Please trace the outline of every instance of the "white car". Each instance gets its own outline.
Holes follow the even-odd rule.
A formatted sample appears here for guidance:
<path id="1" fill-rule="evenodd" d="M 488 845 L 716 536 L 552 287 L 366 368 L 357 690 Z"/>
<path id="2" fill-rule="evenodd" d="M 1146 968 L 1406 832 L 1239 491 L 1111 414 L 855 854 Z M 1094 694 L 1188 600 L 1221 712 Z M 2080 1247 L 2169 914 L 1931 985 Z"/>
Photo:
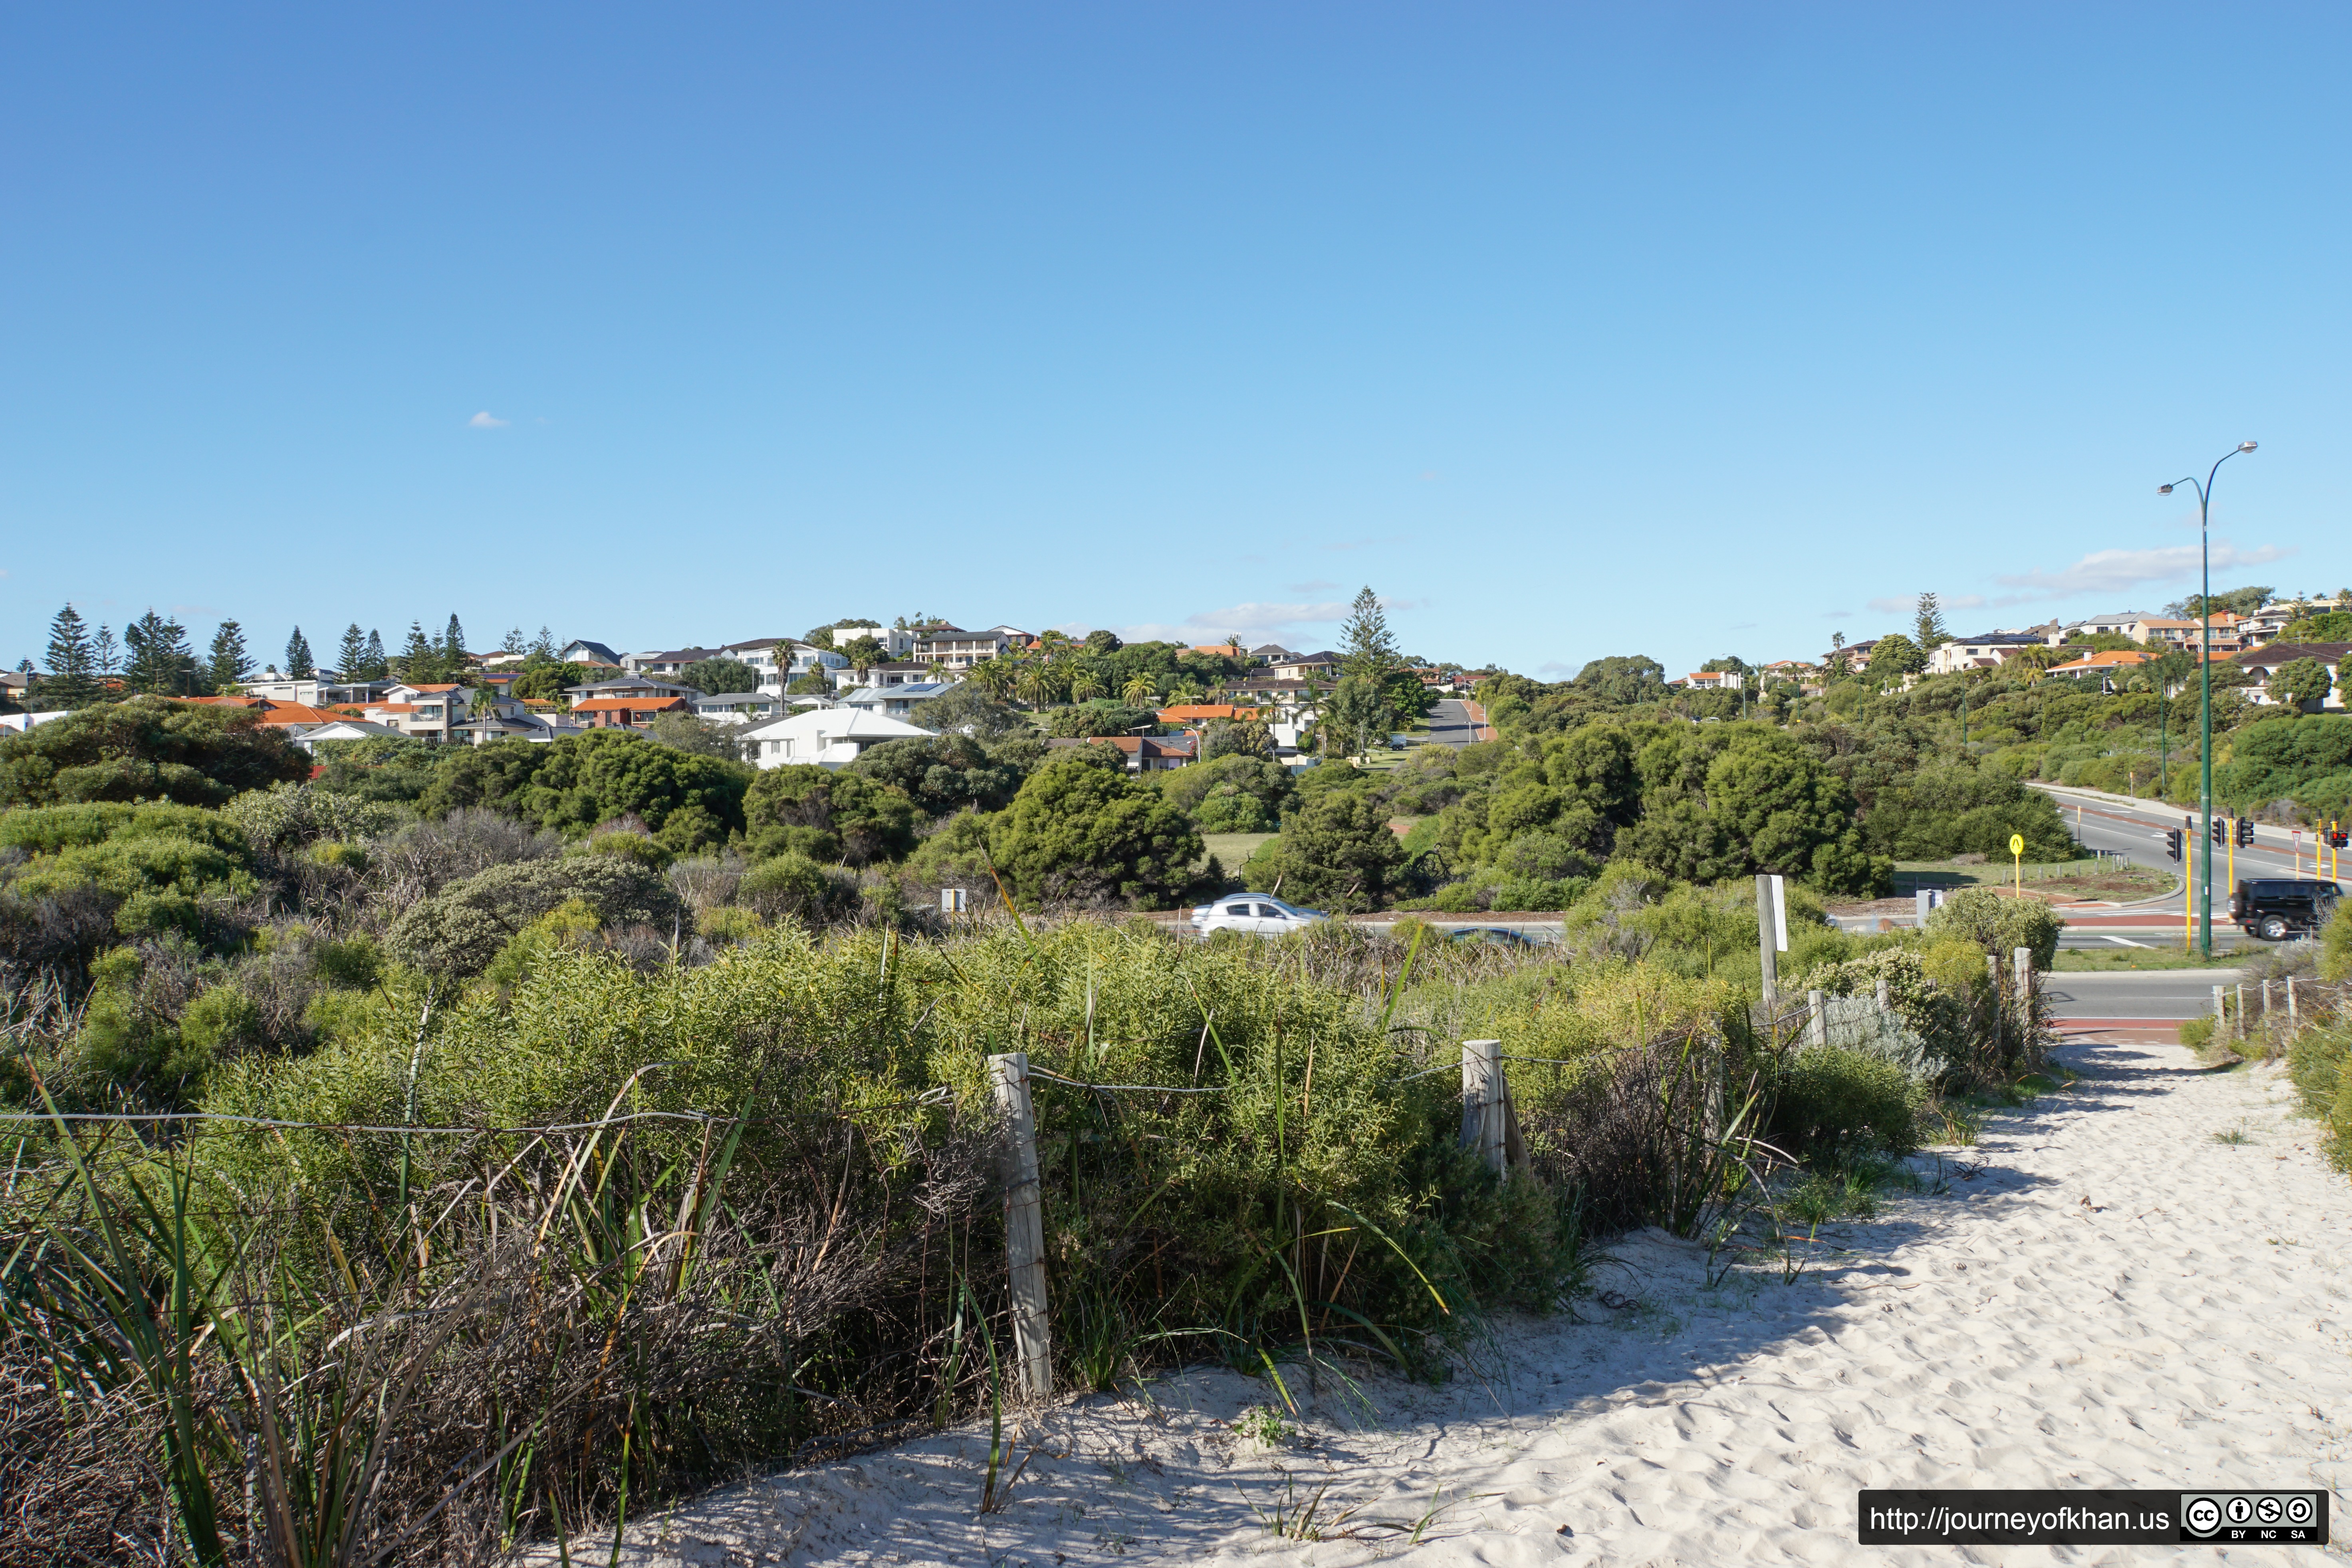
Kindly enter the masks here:
<path id="1" fill-rule="evenodd" d="M 1312 925 L 1328 921 L 1329 917 L 1323 911 L 1289 905 L 1265 894 L 1250 893 L 1227 896 L 1212 904 L 1193 909 L 1191 921 L 1195 930 L 1204 934 L 1220 930 L 1263 935 L 1281 935 L 1304 930 Z"/>

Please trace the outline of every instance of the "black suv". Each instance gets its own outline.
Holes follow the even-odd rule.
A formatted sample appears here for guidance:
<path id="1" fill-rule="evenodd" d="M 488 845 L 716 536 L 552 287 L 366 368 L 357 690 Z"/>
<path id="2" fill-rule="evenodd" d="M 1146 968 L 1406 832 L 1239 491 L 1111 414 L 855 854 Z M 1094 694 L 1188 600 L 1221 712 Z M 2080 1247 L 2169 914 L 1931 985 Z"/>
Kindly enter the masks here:
<path id="1" fill-rule="evenodd" d="M 2273 942 L 2315 931 L 2328 921 L 2342 896 L 2342 888 L 2333 881 L 2277 879 L 2241 880 L 2230 903 L 2230 915 L 2246 932 Z"/>

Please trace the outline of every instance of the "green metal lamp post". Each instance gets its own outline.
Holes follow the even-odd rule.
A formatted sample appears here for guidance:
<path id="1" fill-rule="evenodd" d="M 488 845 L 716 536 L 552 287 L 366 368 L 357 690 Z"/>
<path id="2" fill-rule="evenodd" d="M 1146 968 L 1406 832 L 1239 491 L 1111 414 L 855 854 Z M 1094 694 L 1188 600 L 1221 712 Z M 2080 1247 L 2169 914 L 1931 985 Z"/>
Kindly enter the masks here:
<path id="1" fill-rule="evenodd" d="M 2232 456 L 2254 451 L 2258 444 L 2249 439 L 2217 459 L 2201 486 L 2192 476 L 2158 487 L 2159 495 L 2170 495 L 2179 483 L 2189 483 L 2197 489 L 2200 505 L 2200 951 L 2210 959 L 2212 952 L 2211 923 L 2212 902 L 2211 865 L 2212 792 L 2210 684 L 2210 592 L 2209 525 L 2210 491 L 2220 466 Z"/>

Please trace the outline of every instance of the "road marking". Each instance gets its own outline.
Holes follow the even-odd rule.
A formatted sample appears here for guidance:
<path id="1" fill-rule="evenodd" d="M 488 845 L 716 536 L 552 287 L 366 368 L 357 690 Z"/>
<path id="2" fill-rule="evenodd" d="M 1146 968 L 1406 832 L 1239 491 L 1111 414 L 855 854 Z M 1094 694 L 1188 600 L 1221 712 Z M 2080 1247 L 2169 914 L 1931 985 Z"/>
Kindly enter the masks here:
<path id="1" fill-rule="evenodd" d="M 2138 942 L 2118 935 L 2105 934 L 2105 940 L 2124 947 L 2147 949 L 2149 944 Z"/>

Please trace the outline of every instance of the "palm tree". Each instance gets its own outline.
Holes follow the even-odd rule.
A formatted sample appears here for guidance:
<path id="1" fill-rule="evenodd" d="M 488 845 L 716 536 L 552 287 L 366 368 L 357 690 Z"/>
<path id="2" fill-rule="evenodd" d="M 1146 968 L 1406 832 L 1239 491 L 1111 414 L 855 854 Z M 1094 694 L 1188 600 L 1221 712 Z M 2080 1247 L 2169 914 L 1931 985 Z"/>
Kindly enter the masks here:
<path id="1" fill-rule="evenodd" d="M 1072 676 L 1068 686 L 1072 700 L 1083 702 L 1103 695 L 1105 685 L 1100 674 L 1092 665 L 1081 665 Z"/>
<path id="2" fill-rule="evenodd" d="M 1181 705 L 1197 704 L 1202 700 L 1203 693 L 1198 686 L 1187 679 L 1177 682 L 1169 691 L 1169 700 L 1171 705 Z"/>
<path id="3" fill-rule="evenodd" d="M 1018 661 L 1007 656 L 1000 655 L 981 662 L 971 668 L 970 677 L 993 698 L 1003 700 L 1013 688 L 1019 677 Z"/>
<path id="4" fill-rule="evenodd" d="M 1121 689 L 1121 697 L 1129 706 L 1140 708 L 1155 705 L 1160 692 L 1155 683 L 1146 676 L 1139 673 L 1129 678 Z"/>
<path id="5" fill-rule="evenodd" d="M 1042 709 L 1052 696 L 1054 684 L 1043 660 L 1028 660 L 1019 675 L 1016 689 L 1020 696 L 1034 709 Z"/>

